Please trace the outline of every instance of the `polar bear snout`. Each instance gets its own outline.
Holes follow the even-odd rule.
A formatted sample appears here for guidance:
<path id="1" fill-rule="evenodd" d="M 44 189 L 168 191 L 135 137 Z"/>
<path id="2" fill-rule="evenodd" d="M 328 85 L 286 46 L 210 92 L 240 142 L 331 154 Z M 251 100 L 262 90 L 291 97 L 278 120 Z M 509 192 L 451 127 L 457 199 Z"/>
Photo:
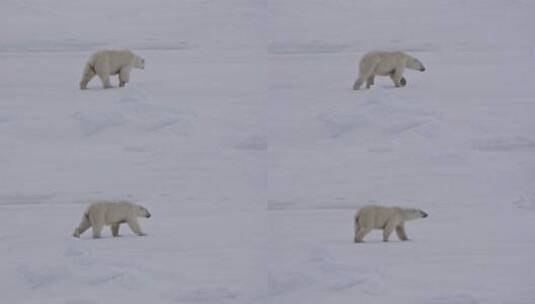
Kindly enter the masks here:
<path id="1" fill-rule="evenodd" d="M 421 210 L 420 211 L 421 217 L 424 218 L 428 217 L 428 214 L 425 212 Z"/>
<path id="2" fill-rule="evenodd" d="M 138 216 L 148 218 L 152 217 L 151 216 L 150 212 L 145 208 L 140 206 L 139 206 Z"/>
<path id="3" fill-rule="evenodd" d="M 425 67 L 422 66 L 420 70 L 422 72 L 426 70 Z"/>

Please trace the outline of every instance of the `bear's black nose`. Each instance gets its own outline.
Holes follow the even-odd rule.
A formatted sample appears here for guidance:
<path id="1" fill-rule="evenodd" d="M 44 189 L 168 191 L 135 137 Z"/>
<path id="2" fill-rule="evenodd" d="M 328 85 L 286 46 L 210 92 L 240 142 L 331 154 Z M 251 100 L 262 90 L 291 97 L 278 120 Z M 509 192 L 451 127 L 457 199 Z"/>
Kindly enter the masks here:
<path id="1" fill-rule="evenodd" d="M 423 71 L 422 72 L 426 70 L 427 69 L 423 68 L 419 71 Z"/>
<path id="2" fill-rule="evenodd" d="M 429 215 L 427 213 L 422 211 L 421 213 L 423 218 L 427 217 Z"/>
<path id="3" fill-rule="evenodd" d="M 151 214 L 149 214 L 145 217 L 150 218 L 151 216 Z"/>

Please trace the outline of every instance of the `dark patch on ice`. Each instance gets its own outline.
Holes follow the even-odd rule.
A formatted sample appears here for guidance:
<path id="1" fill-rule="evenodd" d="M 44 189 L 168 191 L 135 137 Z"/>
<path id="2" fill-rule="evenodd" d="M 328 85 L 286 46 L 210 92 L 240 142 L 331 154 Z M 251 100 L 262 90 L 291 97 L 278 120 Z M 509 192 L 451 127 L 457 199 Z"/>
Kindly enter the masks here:
<path id="1" fill-rule="evenodd" d="M 74 300 L 67 300 L 66 304 L 93 304 L 100 303 L 100 301 L 96 301 L 81 299 L 78 299 Z"/>
<path id="2" fill-rule="evenodd" d="M 123 147 L 123 150 L 128 152 L 141 153 L 149 152 L 151 151 L 151 147 L 146 145 L 134 145 L 130 146 L 127 146 Z"/>
<path id="3" fill-rule="evenodd" d="M 267 204 L 267 209 L 270 210 L 280 210 L 297 209 L 297 202 L 291 201 L 268 201 Z"/>
<path id="4" fill-rule="evenodd" d="M 63 40 L 33 41 L 18 43 L 12 43 L 8 45 L 4 45 L 0 47 L 0 53 L 57 53 L 80 52 L 85 52 L 89 54 L 95 50 L 109 48 L 116 48 L 113 41 L 97 41 L 89 42 L 74 38 L 68 38 Z M 148 41 L 145 43 L 136 43 L 124 45 L 120 48 L 126 48 L 134 50 L 147 51 L 173 51 L 188 50 L 194 48 L 194 46 L 187 42 L 183 41 L 169 42 Z"/>
<path id="5" fill-rule="evenodd" d="M 149 100 L 148 99 L 143 90 L 135 88 L 128 88 L 124 95 L 121 95 L 118 101 L 122 103 L 137 103 L 145 101 Z"/>
<path id="6" fill-rule="evenodd" d="M 401 123 L 395 124 L 389 127 L 388 129 L 390 133 L 395 134 L 400 134 L 411 130 L 416 129 L 426 124 L 426 121 L 407 121 Z"/>
<path id="7" fill-rule="evenodd" d="M 474 148 L 479 151 L 486 152 L 501 152 L 518 151 L 535 149 L 535 142 L 530 139 L 520 136 L 515 137 L 501 137 L 491 138 L 479 141 L 474 144 Z"/>
<path id="8" fill-rule="evenodd" d="M 275 275 L 275 274 L 270 275 L 268 279 L 268 288 L 270 296 L 277 296 L 299 289 L 310 285 L 311 282 L 300 273 L 288 273 L 284 273 Z"/>
<path id="9" fill-rule="evenodd" d="M 126 121 L 123 115 L 119 112 L 111 112 L 103 111 L 97 112 L 94 111 L 90 112 L 77 112 L 73 114 L 73 118 L 78 122 L 80 129 L 83 135 L 88 136 L 92 136 L 97 134 L 103 131 L 111 128 L 120 126 L 124 125 Z"/>
<path id="10" fill-rule="evenodd" d="M 27 194 L 16 193 L 12 194 L 4 194 L 0 195 L 0 205 L 6 206 L 13 205 L 31 205 L 42 204 L 46 202 L 55 197 L 55 194 Z"/>
<path id="11" fill-rule="evenodd" d="M 150 50 L 159 51 L 171 51 L 188 50 L 193 48 L 195 47 L 188 42 L 184 41 L 178 41 L 173 43 L 148 41 L 147 44 L 143 44 L 133 45 L 130 47 L 135 50 L 147 50 L 152 51 Z"/>
<path id="12" fill-rule="evenodd" d="M 365 115 L 361 115 L 336 114 L 332 115 L 323 114 L 316 117 L 326 128 L 329 137 L 333 138 L 337 138 L 349 133 L 359 128 L 362 128 L 370 125 L 371 124 L 369 120 Z"/>
<path id="13" fill-rule="evenodd" d="M 27 284 L 31 289 L 36 289 L 62 281 L 66 280 L 69 276 L 69 272 L 66 268 L 55 265 L 53 268 L 51 265 L 50 269 L 33 269 L 28 266 L 21 266 L 17 268 L 18 271 L 21 275 Z"/>
<path id="14" fill-rule="evenodd" d="M 351 50 L 353 45 L 347 44 L 335 44 L 319 41 L 314 40 L 306 43 L 271 43 L 268 47 L 268 52 L 271 54 L 317 54 L 334 53 L 338 53 Z"/>
<path id="15" fill-rule="evenodd" d="M 328 250 L 322 248 L 310 251 L 308 262 L 310 264 L 309 268 L 314 269 L 317 274 L 317 281 L 319 281 L 319 285 L 322 286 L 328 290 L 337 291 L 352 288 L 356 286 L 365 284 L 372 279 L 370 275 L 365 269 L 358 269 L 353 266 L 338 263 L 334 257 L 330 254 Z"/>
<path id="16" fill-rule="evenodd" d="M 430 299 L 426 301 L 425 302 L 425 303 L 432 304 L 478 304 L 479 302 L 478 300 L 473 297 L 469 295 L 459 294 L 461 295 L 445 295 Z"/>
<path id="17" fill-rule="evenodd" d="M 255 135 L 247 138 L 240 142 L 235 145 L 235 148 L 243 150 L 263 151 L 267 150 L 267 143 L 264 137 Z"/>
<path id="18" fill-rule="evenodd" d="M 226 288 L 209 288 L 205 289 L 199 289 L 187 291 L 180 295 L 176 299 L 181 303 L 223 303 L 235 300 L 239 296 L 237 292 L 230 290 Z"/>
<path id="19" fill-rule="evenodd" d="M 5 45 L 0 48 L 0 53 L 9 53 L 13 52 L 20 53 L 50 53 L 73 52 L 88 52 L 102 48 L 108 43 L 104 42 L 86 42 L 70 38 L 59 41 L 35 41 Z"/>
<path id="20" fill-rule="evenodd" d="M 535 193 L 531 193 L 523 196 L 519 199 L 513 202 L 513 205 L 517 208 L 525 210 L 535 211 Z"/>
<path id="21" fill-rule="evenodd" d="M 159 132 L 159 131 L 172 129 L 173 131 L 182 135 L 188 134 L 192 128 L 192 122 L 196 117 L 195 113 L 187 111 L 180 111 L 173 108 L 161 106 L 156 106 L 151 104 L 137 102 L 146 100 L 145 97 L 140 96 L 140 97 L 121 107 L 121 109 L 127 120 L 128 125 L 136 128 L 140 128 L 144 131 L 149 132 Z"/>
<path id="22" fill-rule="evenodd" d="M 367 292 L 374 293 L 375 288 L 374 280 L 378 273 L 359 267 L 339 263 L 325 248 L 311 248 L 307 256 L 294 267 L 300 271 L 293 270 L 294 266 L 277 267 L 274 271 L 272 271 L 268 280 L 269 294 L 276 296 L 306 288 L 312 288 L 319 291 L 336 292 L 354 288 L 358 286 Z"/>
<path id="23" fill-rule="evenodd" d="M 94 279 L 89 282 L 89 285 L 93 286 L 97 286 L 107 284 L 110 282 L 114 281 L 123 277 L 127 274 L 123 272 L 116 272 L 103 276 L 99 277 Z"/>
<path id="24" fill-rule="evenodd" d="M 197 116 L 193 113 L 185 111 L 179 111 L 170 107 L 158 106 L 143 102 L 147 98 L 141 93 L 128 94 L 120 98 L 119 102 L 112 105 L 115 110 L 110 109 L 106 110 L 77 112 L 71 116 L 76 120 L 83 135 L 88 136 L 93 136 L 107 131 L 111 129 L 119 127 L 137 132 L 142 131 L 152 133 L 167 130 L 182 135 L 189 134 L 192 128 L 192 121 Z"/>
<path id="25" fill-rule="evenodd" d="M 15 117 L 12 115 L 8 113 L 0 113 L 0 125 L 3 124 L 11 122 L 11 121 L 15 120 Z"/>
<path id="26" fill-rule="evenodd" d="M 162 118 L 158 121 L 156 121 L 146 128 L 147 131 L 152 132 L 159 131 L 159 130 L 168 128 L 173 126 L 176 125 L 182 121 L 177 117 L 165 117 L 167 118 Z"/>

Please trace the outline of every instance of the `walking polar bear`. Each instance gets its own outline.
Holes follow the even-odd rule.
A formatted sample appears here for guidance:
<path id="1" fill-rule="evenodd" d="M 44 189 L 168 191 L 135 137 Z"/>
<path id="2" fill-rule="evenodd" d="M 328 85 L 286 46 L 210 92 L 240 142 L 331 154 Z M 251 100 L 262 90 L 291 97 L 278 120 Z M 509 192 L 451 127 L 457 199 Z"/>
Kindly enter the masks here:
<path id="1" fill-rule="evenodd" d="M 365 80 L 366 82 L 366 88 L 369 89 L 374 83 L 374 79 L 376 75 L 383 76 L 390 76 L 396 87 L 406 86 L 407 82 L 403 75 L 405 68 L 421 71 L 425 71 L 424 65 L 417 59 L 402 52 L 394 52 L 374 51 L 366 54 L 361 58 L 359 65 L 359 75 L 353 86 L 353 90 L 359 90 Z"/>
<path id="2" fill-rule="evenodd" d="M 392 231 L 395 230 L 400 240 L 404 241 L 408 240 L 404 226 L 404 222 L 416 219 L 428 217 L 428 214 L 419 209 L 395 207 L 388 207 L 376 205 L 370 205 L 360 209 L 355 216 L 354 220 L 355 228 L 355 235 L 354 240 L 356 244 L 362 242 L 364 237 L 373 229 L 383 229 L 383 241 L 387 242 Z"/>
<path id="3" fill-rule="evenodd" d="M 112 88 L 109 77 L 111 75 L 118 75 L 119 79 L 119 86 L 122 87 L 129 82 L 129 75 L 132 68 L 144 69 L 145 64 L 144 59 L 127 49 L 121 50 L 101 50 L 94 53 L 88 60 L 85 66 L 80 84 L 80 89 L 84 90 L 91 79 L 96 75 L 99 77 L 104 88 Z"/>
<path id="4" fill-rule="evenodd" d="M 127 223 L 131 230 L 138 235 L 141 236 L 145 235 L 142 231 L 137 220 L 137 217 L 151 218 L 151 215 L 147 209 L 139 205 L 134 204 L 128 201 L 98 201 L 89 205 L 82 217 L 82 219 L 78 227 L 74 231 L 73 236 L 78 238 L 88 229 L 92 226 L 93 238 L 100 238 L 102 229 L 104 225 L 110 225 L 112 234 L 116 238 L 119 234 L 119 228 L 121 223 Z"/>

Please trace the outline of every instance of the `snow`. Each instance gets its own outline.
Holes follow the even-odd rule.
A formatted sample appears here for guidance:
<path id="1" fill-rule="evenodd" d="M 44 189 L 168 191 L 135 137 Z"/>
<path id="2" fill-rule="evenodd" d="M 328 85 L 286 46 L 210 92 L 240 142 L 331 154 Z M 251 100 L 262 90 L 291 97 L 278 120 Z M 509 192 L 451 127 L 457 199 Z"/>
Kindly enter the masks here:
<path id="1" fill-rule="evenodd" d="M 0 169 L 0 257 L 1 302 L 90 304 L 114 301 L 133 303 L 334 303 L 535 304 L 535 165 L 535 134 L 532 72 L 535 68 L 534 5 L 531 1 L 482 0 L 478 1 L 311 1 L 307 0 L 235 1 L 89 1 L 2 1 L 0 2 Z M 120 238 L 113 238 L 107 228 L 102 239 L 93 240 L 89 231 L 78 240 L 71 236 L 88 202 L 95 199 L 129 199 L 148 207 L 153 217 L 139 220 L 147 237 L 138 237 L 122 226 Z M 358 208 L 370 203 L 418 207 L 430 214 L 428 218 L 406 224 L 410 242 L 399 242 L 394 234 L 389 243 L 382 243 L 379 230 L 369 234 L 364 244 L 353 244 L 353 216 Z M 128 87 L 102 90 L 97 78 L 89 84 L 89 90 L 80 91 L 78 84 L 85 61 L 94 49 L 129 47 L 146 59 L 146 70 L 133 70 Z M 372 49 L 403 50 L 419 58 L 427 68 L 426 72 L 406 71 L 407 87 L 396 90 L 388 78 L 377 78 L 372 90 L 352 91 L 358 57 Z"/>

